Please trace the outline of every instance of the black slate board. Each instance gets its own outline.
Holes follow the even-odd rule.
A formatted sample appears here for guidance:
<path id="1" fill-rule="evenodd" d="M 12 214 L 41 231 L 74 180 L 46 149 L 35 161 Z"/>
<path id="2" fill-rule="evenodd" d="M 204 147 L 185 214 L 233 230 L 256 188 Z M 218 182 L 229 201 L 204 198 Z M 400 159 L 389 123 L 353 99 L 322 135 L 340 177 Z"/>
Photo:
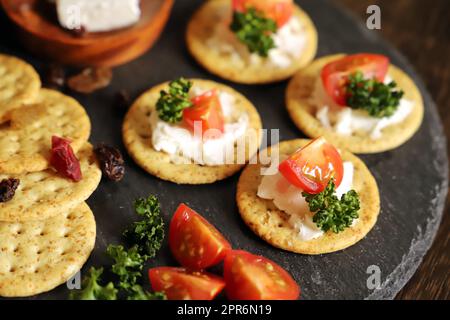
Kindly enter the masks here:
<path id="1" fill-rule="evenodd" d="M 287 269 L 302 286 L 302 299 L 392 299 L 411 277 L 431 244 L 441 220 L 448 182 L 448 165 L 445 136 L 435 106 L 423 83 L 406 60 L 399 53 L 361 23 L 326 0 L 297 1 L 311 16 L 319 31 L 319 56 L 340 52 L 378 52 L 388 55 L 394 63 L 411 75 L 421 90 L 425 103 L 425 119 L 420 131 L 406 144 L 390 152 L 362 157 L 378 181 L 381 194 L 382 210 L 377 224 L 367 237 L 357 244 L 341 252 L 317 256 L 298 255 L 273 248 L 255 236 L 240 219 L 234 200 L 238 175 L 213 185 L 197 186 L 180 186 L 154 178 L 141 169 L 127 156 L 126 178 L 119 184 L 103 181 L 88 202 L 96 216 L 98 233 L 95 250 L 83 270 L 109 263 L 104 253 L 108 243 L 118 243 L 123 229 L 136 218 L 132 208 L 133 199 L 155 193 L 160 198 L 165 219 L 168 223 L 179 202 L 186 202 L 219 228 L 235 247 L 269 257 Z M 179 76 L 209 78 L 220 81 L 206 72 L 189 57 L 184 44 L 185 27 L 189 17 L 202 0 L 177 1 L 171 18 L 160 40 L 149 53 L 137 60 L 115 70 L 113 84 L 106 89 L 88 96 L 74 95 L 87 109 L 93 125 L 92 142 L 106 142 L 120 147 L 125 154 L 121 138 L 121 128 L 123 113 L 114 108 L 114 94 L 121 89 L 126 89 L 135 97 L 151 86 Z M 284 107 L 284 93 L 286 82 L 273 85 L 259 86 L 230 85 L 244 94 L 256 105 L 262 117 L 265 128 L 280 128 L 280 140 L 303 137 L 290 120 Z M 26 59 L 42 71 L 45 63 L 28 55 L 16 44 L 11 32 L 5 32 L 0 45 L 0 52 L 13 54 Z M 369 265 L 377 265 L 381 270 L 382 285 L 380 289 L 370 291 L 366 285 Z M 166 244 L 149 266 L 175 265 Z M 68 291 L 63 284 L 55 290 L 30 299 L 66 299 Z M 11 28 L 2 14 L 0 21 L 3 28 Z"/>

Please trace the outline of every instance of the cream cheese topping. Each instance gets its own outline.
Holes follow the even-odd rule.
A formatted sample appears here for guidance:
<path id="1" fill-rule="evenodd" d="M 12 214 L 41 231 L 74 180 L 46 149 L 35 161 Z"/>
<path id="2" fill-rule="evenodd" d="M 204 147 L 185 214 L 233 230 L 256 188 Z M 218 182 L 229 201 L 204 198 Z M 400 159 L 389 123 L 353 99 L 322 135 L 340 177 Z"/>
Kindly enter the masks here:
<path id="1" fill-rule="evenodd" d="M 230 56 L 234 63 L 242 67 L 248 65 L 268 65 L 279 68 L 287 68 L 296 60 L 300 57 L 306 44 L 306 38 L 303 25 L 298 17 L 292 16 L 290 20 L 272 35 L 276 48 L 269 50 L 268 57 L 264 58 L 255 53 L 250 53 L 247 47 L 237 39 L 236 35 L 229 29 L 229 25 L 225 23 L 221 23 L 217 24 L 212 37 L 207 40 L 208 45 L 213 49 Z"/>
<path id="2" fill-rule="evenodd" d="M 325 128 L 331 129 L 342 135 L 350 136 L 355 132 L 363 132 L 368 134 L 373 141 L 381 138 L 383 129 L 390 126 L 403 122 L 409 115 L 412 111 L 414 106 L 412 101 L 402 98 L 398 107 L 394 114 L 388 117 L 378 118 L 370 116 L 366 111 L 353 109 L 349 107 L 338 106 L 326 92 L 323 86 L 322 80 L 319 76 L 316 81 L 313 93 L 311 99 L 311 103 L 317 107 L 316 117 Z M 392 77 L 386 76 L 385 83 L 392 81 Z"/>
<path id="3" fill-rule="evenodd" d="M 310 212 L 308 204 L 302 194 L 302 190 L 291 185 L 279 172 L 276 174 L 263 176 L 257 192 L 258 197 L 265 199 L 272 200 L 275 206 L 289 215 L 289 222 L 294 229 L 298 232 L 299 239 L 306 241 L 314 239 L 322 236 L 324 232 L 313 222 L 313 213 Z M 345 193 L 352 189 L 354 168 L 352 162 L 343 162 L 344 172 L 342 183 L 336 189 L 336 193 L 339 198 Z M 354 225 L 356 220 L 354 220 Z"/>
<path id="4" fill-rule="evenodd" d="M 223 91 L 218 93 L 224 116 L 228 121 L 225 124 L 224 132 L 219 138 L 211 139 L 205 139 L 200 135 L 195 135 L 189 130 L 180 124 L 171 124 L 160 119 L 157 112 L 153 112 L 151 116 L 152 139 L 153 149 L 164 152 L 172 156 L 171 161 L 175 163 L 191 162 L 193 161 L 198 164 L 211 166 L 218 165 L 224 165 L 227 161 L 227 155 L 234 154 L 233 150 L 236 143 L 240 138 L 244 137 L 249 124 L 249 119 L 246 113 L 237 112 L 235 106 L 235 99 L 233 95 Z M 192 96 L 199 95 L 206 91 L 201 88 L 193 87 L 191 91 Z"/>
<path id="5" fill-rule="evenodd" d="M 130 26 L 138 22 L 140 18 L 141 12 L 139 4 L 140 0 L 56 0 L 58 19 L 62 27 L 69 29 L 78 29 L 81 25 L 87 32 L 102 32 L 109 31 Z"/>

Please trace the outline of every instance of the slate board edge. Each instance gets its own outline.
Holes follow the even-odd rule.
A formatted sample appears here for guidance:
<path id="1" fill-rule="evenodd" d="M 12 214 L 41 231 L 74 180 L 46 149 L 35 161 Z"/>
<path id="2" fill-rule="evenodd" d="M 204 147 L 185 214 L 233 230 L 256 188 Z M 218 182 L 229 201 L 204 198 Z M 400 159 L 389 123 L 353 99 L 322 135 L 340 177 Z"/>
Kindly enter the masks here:
<path id="1" fill-rule="evenodd" d="M 432 145 L 437 146 L 439 156 L 441 157 L 433 162 L 434 167 L 441 172 L 444 179 L 441 185 L 436 188 L 436 197 L 431 201 L 435 206 L 429 209 L 432 213 L 432 217 L 427 220 L 427 224 L 425 230 L 418 229 L 418 235 L 412 240 L 409 252 L 403 256 L 401 262 L 386 278 L 379 288 L 364 299 L 371 300 L 393 300 L 399 292 L 408 282 L 415 273 L 422 262 L 425 255 L 432 245 L 435 238 L 441 222 L 448 192 L 449 177 L 449 164 L 447 152 L 447 141 L 444 131 L 442 122 L 438 114 L 436 104 L 426 89 L 426 86 L 419 75 L 406 57 L 394 46 L 388 42 L 382 37 L 376 37 L 377 41 L 382 42 L 389 46 L 398 59 L 408 66 L 423 96 L 425 106 L 430 109 L 431 120 L 437 125 L 432 127 L 433 135 L 435 139 Z M 330 6 L 334 6 L 336 10 L 339 10 L 361 28 L 363 33 L 369 33 L 361 19 L 348 9 L 332 2 L 328 1 Z"/>

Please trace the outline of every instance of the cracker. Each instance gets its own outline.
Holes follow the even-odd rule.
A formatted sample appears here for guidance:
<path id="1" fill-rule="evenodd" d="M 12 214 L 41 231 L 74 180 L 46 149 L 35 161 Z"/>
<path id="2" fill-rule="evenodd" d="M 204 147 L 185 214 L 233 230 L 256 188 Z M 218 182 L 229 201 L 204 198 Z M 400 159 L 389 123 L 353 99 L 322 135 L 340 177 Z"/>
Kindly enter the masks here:
<path id="1" fill-rule="evenodd" d="M 208 45 L 207 41 L 211 36 L 217 24 L 224 23 L 231 18 L 230 0 L 211 0 L 205 2 L 199 10 L 191 18 L 187 28 L 186 39 L 188 49 L 197 62 L 210 72 L 225 79 L 235 82 L 249 84 L 259 84 L 276 82 L 289 78 L 313 59 L 317 50 L 318 37 L 316 29 L 312 21 L 306 13 L 296 5 L 294 15 L 300 19 L 303 25 L 307 40 L 300 57 L 287 68 L 268 67 L 260 64 L 253 64 L 243 67 L 235 62 L 230 55 L 224 55 L 213 49 Z"/>
<path id="2" fill-rule="evenodd" d="M 122 130 L 124 143 L 129 153 L 136 163 L 149 173 L 162 179 L 174 182 L 180 184 L 203 184 L 210 183 L 227 178 L 241 169 L 245 165 L 241 164 L 232 164 L 212 166 L 205 166 L 192 163 L 186 164 L 175 164 L 170 161 L 171 156 L 166 153 L 157 151 L 152 147 L 151 136 L 152 132 L 150 122 L 150 117 L 152 112 L 156 112 L 156 103 L 160 95 L 160 90 L 167 89 L 168 83 L 164 83 L 150 89 L 138 98 L 131 107 L 125 118 Z M 229 87 L 212 81 L 196 79 L 191 79 L 194 84 L 206 89 L 213 88 L 229 93 L 235 97 L 235 107 L 247 113 L 249 117 L 249 129 L 258 130 L 262 128 L 261 120 L 258 113 L 253 105 L 241 94 Z M 257 146 L 259 147 L 261 139 L 261 134 L 256 142 L 246 144 L 246 161 L 257 151 Z M 251 136 L 249 130 L 247 130 L 248 136 Z"/>
<path id="3" fill-rule="evenodd" d="M 23 104 L 32 103 L 37 96 L 41 85 L 40 77 L 33 67 L 24 61 L 11 56 L 0 54 L 0 77 L 1 81 L 0 90 L 0 123 L 5 121 L 9 112 L 12 110 L 22 106 Z"/>
<path id="4" fill-rule="evenodd" d="M 91 127 L 89 118 L 84 109 L 77 101 L 70 97 L 56 91 L 46 89 L 42 89 L 36 101 L 31 105 L 13 110 L 9 115 L 7 122 L 0 126 L 0 173 L 17 174 L 40 171 L 48 168 L 51 146 L 51 137 L 55 135 L 69 139 L 74 152 L 78 151 L 88 139 Z"/>
<path id="5" fill-rule="evenodd" d="M 72 210 L 60 211 L 56 217 L 46 220 L 17 223 L 0 222 L 0 296 L 7 297 L 26 297 L 49 291 L 68 280 L 81 268 L 88 258 L 94 247 L 96 235 L 96 223 L 92 212 L 84 201 Z"/>
<path id="6" fill-rule="evenodd" d="M 293 77 L 288 86 L 286 94 L 286 103 L 288 112 L 295 125 L 307 135 L 312 138 L 323 136 L 335 145 L 355 153 L 374 153 L 381 152 L 393 149 L 401 145 L 411 138 L 419 128 L 422 122 L 424 111 L 423 100 L 419 90 L 410 77 L 398 68 L 391 64 L 387 73 L 397 82 L 399 88 L 403 89 L 405 93 L 404 98 L 414 102 L 413 110 L 403 122 L 389 126 L 383 129 L 381 139 L 373 140 L 368 133 L 355 133 L 349 136 L 341 135 L 330 129 L 323 127 L 321 123 L 315 116 L 317 108 L 310 103 L 309 100 L 314 89 L 315 82 L 320 73 L 320 71 L 324 65 L 343 56 L 339 53 L 338 55 L 326 56 L 316 60 Z"/>
<path id="7" fill-rule="evenodd" d="M 101 171 L 95 158 L 92 146 L 87 143 L 77 155 L 79 159 L 83 177 L 81 181 L 75 182 L 62 176 L 52 168 L 43 171 L 18 175 L 4 175 L 0 174 L 0 180 L 8 178 L 15 178 L 20 179 L 20 183 L 12 200 L 4 203 L 0 203 L 0 221 L 21 221 L 40 220 L 47 219 L 56 215 L 63 211 L 69 210 L 88 198 L 96 189 L 101 179 Z"/>
<path id="8" fill-rule="evenodd" d="M 240 214 L 245 223 L 261 238 L 273 246 L 289 251 L 305 254 L 320 254 L 332 252 L 344 249 L 363 239 L 375 224 L 380 210 L 380 202 L 379 193 L 376 181 L 364 163 L 357 157 L 346 151 L 342 151 L 341 154 L 344 161 L 351 161 L 354 166 L 353 188 L 358 192 L 360 198 L 361 206 L 359 213 L 359 219 L 355 226 L 346 229 L 340 233 L 336 234 L 330 231 L 326 233 L 321 237 L 308 241 L 303 241 L 299 239 L 297 231 L 288 223 L 289 216 L 274 205 L 272 200 L 265 200 L 257 196 L 257 190 L 262 178 L 260 174 L 261 164 L 248 165 L 242 174 L 238 182 L 236 199 Z M 279 143 L 280 155 L 290 155 L 299 148 L 307 144 L 310 140 L 298 139 Z"/>

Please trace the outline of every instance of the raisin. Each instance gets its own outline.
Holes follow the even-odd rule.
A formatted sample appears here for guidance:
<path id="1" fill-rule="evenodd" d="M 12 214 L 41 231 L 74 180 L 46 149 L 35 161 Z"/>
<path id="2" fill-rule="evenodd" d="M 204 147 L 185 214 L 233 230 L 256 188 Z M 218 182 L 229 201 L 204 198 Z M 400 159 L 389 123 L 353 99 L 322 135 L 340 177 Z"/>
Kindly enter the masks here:
<path id="1" fill-rule="evenodd" d="M 119 150 L 113 147 L 103 144 L 99 144 L 94 150 L 100 163 L 103 174 L 107 176 L 110 180 L 115 181 L 120 181 L 123 177 L 125 173 L 124 159 L 123 159 L 122 155 Z"/>
<path id="2" fill-rule="evenodd" d="M 69 88 L 77 92 L 88 94 L 93 92 L 97 90 L 108 86 L 112 79 L 112 70 L 109 68 L 86 68 L 81 73 L 71 77 L 68 80 L 68 84 Z"/>
<path id="3" fill-rule="evenodd" d="M 127 109 L 131 102 L 130 94 L 129 94 L 127 90 L 121 89 L 123 90 L 118 91 L 115 96 L 115 105 L 117 109 L 122 111 Z"/>
<path id="4" fill-rule="evenodd" d="M 0 182 L 0 203 L 7 202 L 11 200 L 14 196 L 16 190 L 20 183 L 20 179 L 9 178 L 11 179 L 5 179 Z"/>
<path id="5" fill-rule="evenodd" d="M 52 136 L 52 147 L 51 151 L 50 164 L 62 175 L 76 182 L 80 181 L 82 179 L 82 175 L 79 161 L 76 157 L 71 146 L 69 140 L 55 136 Z"/>
<path id="6" fill-rule="evenodd" d="M 45 86 L 46 88 L 55 89 L 62 89 L 65 85 L 65 72 L 64 68 L 60 65 L 52 63 L 48 67 L 46 71 L 45 78 Z"/>

